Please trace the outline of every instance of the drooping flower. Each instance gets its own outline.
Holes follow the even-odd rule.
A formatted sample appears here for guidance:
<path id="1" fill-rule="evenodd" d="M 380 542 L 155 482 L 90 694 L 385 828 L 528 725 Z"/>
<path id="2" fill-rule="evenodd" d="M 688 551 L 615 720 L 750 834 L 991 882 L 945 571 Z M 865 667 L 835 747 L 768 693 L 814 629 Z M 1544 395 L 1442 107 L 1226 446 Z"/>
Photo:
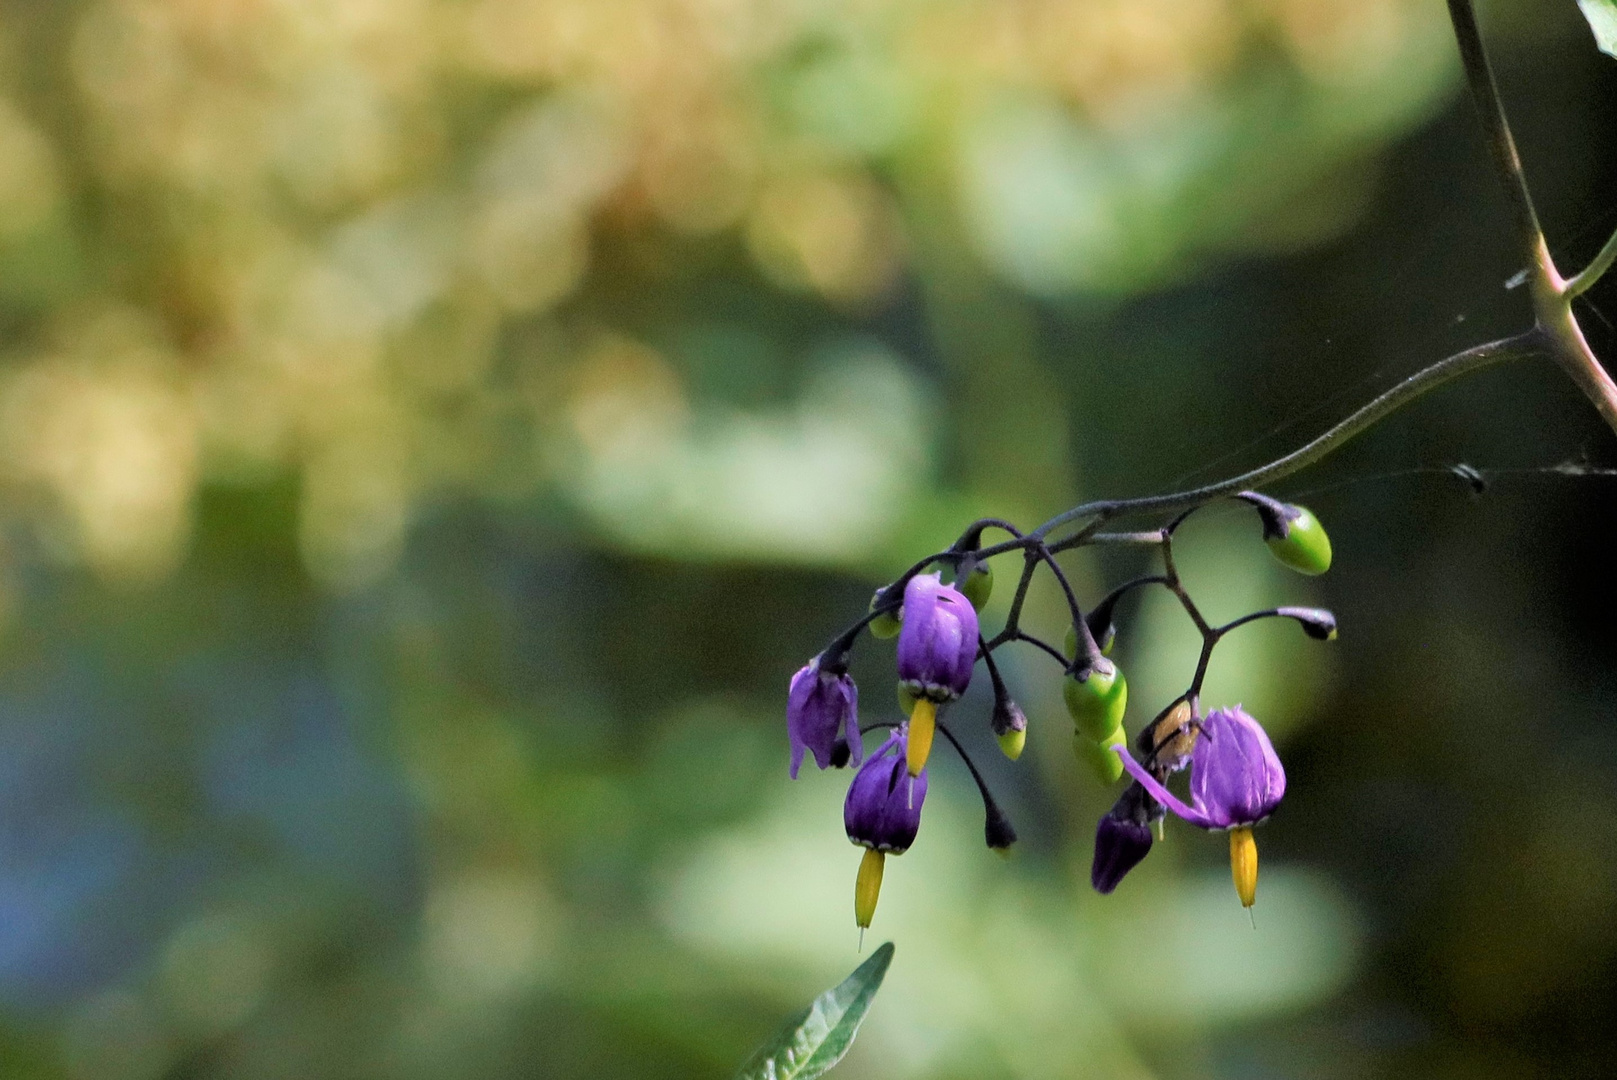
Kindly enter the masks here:
<path id="1" fill-rule="evenodd" d="M 852 842 L 866 848 L 856 882 L 855 911 L 857 924 L 863 929 L 870 925 L 878 898 L 886 854 L 900 855 L 913 843 L 917 834 L 928 780 L 924 771 L 918 777 L 907 776 L 906 761 L 908 732 L 901 726 L 870 756 L 856 774 L 846 796 L 844 809 L 845 831 Z"/>
<path id="2" fill-rule="evenodd" d="M 818 655 L 792 677 L 788 695 L 787 724 L 791 750 L 790 777 L 797 778 L 805 750 L 811 751 L 818 768 L 859 763 L 863 757 L 857 717 L 857 687 L 846 673 L 833 674 L 822 669 Z"/>
<path id="3" fill-rule="evenodd" d="M 967 689 L 977 656 L 979 627 L 976 610 L 962 593 L 941 583 L 941 574 L 913 576 L 905 588 L 902 625 L 897 646 L 897 670 L 902 685 L 916 696 L 916 704 L 911 714 L 907 764 L 910 776 L 918 777 L 929 755 L 934 732 L 937 705 L 955 700 Z"/>
<path id="4" fill-rule="evenodd" d="M 1172 794 L 1122 747 L 1116 749 L 1124 766 L 1149 794 L 1180 817 L 1204 829 L 1230 831 L 1232 875 L 1244 906 L 1251 907 L 1256 896 L 1257 854 L 1251 828 L 1267 818 L 1283 798 L 1286 783 L 1284 770 L 1266 733 L 1256 720 L 1238 706 L 1232 709 L 1215 709 L 1202 721 L 1191 759 L 1190 789 L 1193 803 L 1189 806 Z"/>

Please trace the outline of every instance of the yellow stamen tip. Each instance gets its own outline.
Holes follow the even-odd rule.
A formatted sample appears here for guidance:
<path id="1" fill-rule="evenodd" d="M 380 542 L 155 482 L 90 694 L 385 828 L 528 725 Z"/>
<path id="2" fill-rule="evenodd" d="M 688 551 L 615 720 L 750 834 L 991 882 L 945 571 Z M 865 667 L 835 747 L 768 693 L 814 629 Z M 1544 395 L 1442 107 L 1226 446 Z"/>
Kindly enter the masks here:
<path id="1" fill-rule="evenodd" d="M 1230 852 L 1232 876 L 1236 890 L 1244 907 L 1250 909 L 1255 901 L 1258 871 L 1258 854 L 1251 827 L 1241 827 L 1230 831 Z"/>
<path id="2" fill-rule="evenodd" d="M 879 896 L 884 868 L 885 854 L 872 848 L 866 848 L 856 878 L 855 903 L 856 924 L 862 931 L 871 925 Z"/>
<path id="3" fill-rule="evenodd" d="M 912 712 L 908 730 L 906 763 L 908 774 L 912 777 L 918 777 L 927 763 L 935 733 L 936 703 L 924 697 L 917 700 Z"/>

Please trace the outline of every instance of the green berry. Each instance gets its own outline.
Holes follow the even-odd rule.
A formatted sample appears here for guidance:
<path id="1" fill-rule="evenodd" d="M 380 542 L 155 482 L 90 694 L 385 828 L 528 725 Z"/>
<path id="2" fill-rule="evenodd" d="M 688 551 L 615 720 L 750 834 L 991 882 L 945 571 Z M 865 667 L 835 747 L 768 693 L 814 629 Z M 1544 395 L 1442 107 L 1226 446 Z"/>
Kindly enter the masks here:
<path id="1" fill-rule="evenodd" d="M 901 629 L 901 610 L 896 613 L 886 613 L 876 616 L 868 625 L 870 632 L 876 637 L 882 639 L 890 639 L 897 636 Z M 873 611 L 883 599 L 884 590 L 878 589 L 871 599 L 869 610 Z"/>
<path id="2" fill-rule="evenodd" d="M 1100 782 L 1107 787 L 1116 783 L 1124 771 L 1121 760 L 1111 747 L 1123 747 L 1127 738 L 1119 726 L 1104 738 L 1099 740 L 1090 738 L 1080 733 L 1075 733 L 1074 748 L 1075 756 L 1090 767 Z"/>
<path id="3" fill-rule="evenodd" d="M 1317 575 L 1325 573 L 1331 565 L 1332 551 L 1329 538 L 1319 521 L 1311 511 L 1301 507 L 1288 507 L 1290 511 L 1296 511 L 1296 516 L 1286 518 L 1284 535 L 1271 535 L 1265 540 L 1276 558 L 1289 567 L 1305 575 Z"/>
<path id="4" fill-rule="evenodd" d="M 955 588 L 965 596 L 976 610 L 980 612 L 986 605 L 991 595 L 993 586 L 993 569 L 988 563 L 975 563 L 972 570 L 961 580 L 956 581 Z"/>
<path id="5" fill-rule="evenodd" d="M 1065 678 L 1064 697 L 1069 711 L 1080 733 L 1092 739 L 1103 739 L 1119 727 L 1125 711 L 1127 700 L 1127 683 L 1122 673 L 1115 665 L 1107 662 L 1090 670 L 1084 679 L 1071 674 Z"/>
<path id="6" fill-rule="evenodd" d="M 1007 758 L 1014 761 L 1020 757 L 1025 747 L 1026 739 L 1026 728 L 1009 730 L 997 736 L 1000 747 Z"/>

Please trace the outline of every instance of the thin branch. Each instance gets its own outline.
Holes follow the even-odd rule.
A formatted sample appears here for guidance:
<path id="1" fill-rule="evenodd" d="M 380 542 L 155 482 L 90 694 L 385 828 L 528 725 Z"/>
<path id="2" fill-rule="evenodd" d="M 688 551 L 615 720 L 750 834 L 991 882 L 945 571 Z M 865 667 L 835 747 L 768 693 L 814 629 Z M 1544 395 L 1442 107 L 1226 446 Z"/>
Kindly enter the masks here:
<path id="1" fill-rule="evenodd" d="M 1131 532 L 1096 532 L 1085 537 L 1086 544 L 1107 545 L 1128 545 L 1149 546 L 1159 544 L 1162 539 L 1161 529 Z M 1052 551 L 1065 549 L 1052 544 Z"/>
<path id="2" fill-rule="evenodd" d="M 1582 294 L 1592 287 L 1617 260 L 1617 233 L 1614 233 L 1595 257 L 1585 268 L 1566 283 L 1563 294 L 1569 300 Z"/>
<path id="3" fill-rule="evenodd" d="M 1042 650 L 1048 654 L 1065 668 L 1070 665 L 1070 661 L 1062 652 L 1043 640 L 1033 635 L 1018 630 L 1010 640 L 1028 643 Z"/>
<path id="4" fill-rule="evenodd" d="M 1041 538 L 1060 526 L 1085 518 L 1111 519 L 1126 514 L 1165 513 L 1275 482 L 1318 461 L 1392 413 L 1448 381 L 1508 361 L 1552 354 L 1547 337 L 1538 327 L 1517 336 L 1483 344 L 1437 362 L 1403 380 L 1302 447 L 1267 464 L 1227 480 L 1180 492 L 1129 500 L 1104 500 L 1081 505 L 1054 517 L 1029 534 L 1029 540 Z M 1052 553 L 1067 548 L 1067 540 L 1050 545 Z"/>

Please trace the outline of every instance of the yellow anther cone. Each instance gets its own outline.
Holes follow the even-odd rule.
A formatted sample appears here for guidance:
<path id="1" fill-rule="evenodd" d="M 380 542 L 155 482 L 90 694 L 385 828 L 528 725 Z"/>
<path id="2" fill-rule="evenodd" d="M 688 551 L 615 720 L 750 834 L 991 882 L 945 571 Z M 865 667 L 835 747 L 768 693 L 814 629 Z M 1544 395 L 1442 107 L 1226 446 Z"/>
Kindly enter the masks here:
<path id="1" fill-rule="evenodd" d="M 1232 876 L 1236 890 L 1244 907 L 1251 908 L 1255 901 L 1258 871 L 1258 854 L 1251 827 L 1243 827 L 1230 830 L 1230 852 Z"/>
<path id="2" fill-rule="evenodd" d="M 912 777 L 918 777 L 927 763 L 935 734 L 936 704 L 928 698 L 919 698 L 912 712 L 908 729 L 906 762 L 908 774 Z"/>
<path id="3" fill-rule="evenodd" d="M 876 907 L 884 871 L 885 854 L 872 848 L 866 848 L 859 869 L 856 881 L 855 902 L 856 925 L 862 930 L 870 927 Z"/>

